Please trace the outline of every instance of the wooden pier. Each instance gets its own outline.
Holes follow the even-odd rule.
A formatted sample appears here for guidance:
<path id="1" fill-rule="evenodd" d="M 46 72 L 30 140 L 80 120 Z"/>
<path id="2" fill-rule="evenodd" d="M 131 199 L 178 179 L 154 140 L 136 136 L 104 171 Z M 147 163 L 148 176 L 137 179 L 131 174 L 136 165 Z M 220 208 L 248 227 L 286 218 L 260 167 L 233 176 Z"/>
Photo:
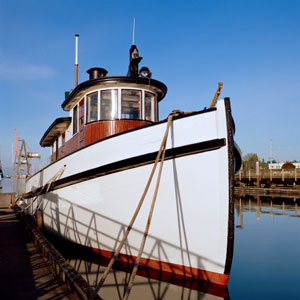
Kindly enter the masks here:
<path id="1" fill-rule="evenodd" d="M 300 188 L 300 169 L 287 170 L 283 169 L 275 170 L 259 170 L 261 169 L 254 170 L 251 169 L 247 170 L 240 170 L 235 176 L 235 180 L 236 184 L 241 185 L 252 185 L 269 187 L 276 186 L 286 186 L 284 187 L 292 186 L 294 187 L 299 186 Z"/>
<path id="2" fill-rule="evenodd" d="M 10 195 L 11 199 L 6 195 L 0 194 L 0 295 L 0 299 L 82 299 L 86 300 L 91 299 L 101 299 L 79 274 L 71 267 L 61 255 L 49 242 L 37 228 L 17 206 L 15 210 L 9 207 L 14 198 Z"/>
<path id="3" fill-rule="evenodd" d="M 60 299 L 75 299 L 67 285 L 53 275 L 51 268 L 51 264 L 42 257 L 38 252 L 33 242 L 27 234 L 23 225 L 17 217 L 13 210 L 8 208 L 0 208 L 0 237 L 1 241 L 0 254 L 0 291 L 1 299 L 58 299 L 57 296 L 60 295 Z"/>

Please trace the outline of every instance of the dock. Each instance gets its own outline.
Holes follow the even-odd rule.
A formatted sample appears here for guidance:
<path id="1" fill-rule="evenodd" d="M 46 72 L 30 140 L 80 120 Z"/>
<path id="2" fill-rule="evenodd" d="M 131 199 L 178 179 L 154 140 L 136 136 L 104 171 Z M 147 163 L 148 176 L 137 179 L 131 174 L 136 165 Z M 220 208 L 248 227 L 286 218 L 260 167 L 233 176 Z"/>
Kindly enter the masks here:
<path id="1" fill-rule="evenodd" d="M 50 243 L 37 228 L 25 215 L 19 208 L 12 209 L 6 205 L 12 202 L 7 200 L 7 194 L 4 198 L 0 193 L 0 299 L 50 299 L 54 300 L 61 299 L 81 299 L 86 300 L 91 299 L 96 300 L 101 299 L 79 274 L 72 268 L 55 248 Z"/>
<path id="2" fill-rule="evenodd" d="M 287 170 L 283 169 L 279 170 L 259 170 L 261 169 L 253 170 L 249 169 L 247 170 L 240 170 L 235 176 L 235 180 L 236 184 L 249 186 L 250 185 L 262 186 L 267 187 L 276 187 L 280 186 L 289 187 L 295 187 L 300 186 L 300 169 Z"/>
<path id="3" fill-rule="evenodd" d="M 1 242 L 0 253 L 0 291 L 1 299 L 75 299 L 67 285 L 53 275 L 51 268 L 50 262 L 44 259 L 38 251 L 18 218 L 13 210 L 9 208 L 0 208 L 0 238 Z"/>

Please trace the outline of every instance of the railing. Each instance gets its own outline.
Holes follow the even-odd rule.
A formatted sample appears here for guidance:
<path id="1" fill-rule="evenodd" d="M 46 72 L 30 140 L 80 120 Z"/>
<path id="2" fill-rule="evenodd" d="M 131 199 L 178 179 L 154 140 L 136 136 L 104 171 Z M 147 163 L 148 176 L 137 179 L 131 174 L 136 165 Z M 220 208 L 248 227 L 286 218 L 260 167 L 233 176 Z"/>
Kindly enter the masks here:
<path id="1" fill-rule="evenodd" d="M 242 182 L 251 181 L 258 181 L 256 182 L 265 181 L 271 181 L 269 182 L 276 181 L 280 181 L 283 183 L 286 181 L 298 183 L 300 183 L 300 169 L 287 170 L 285 169 L 277 170 L 253 169 L 249 169 L 247 170 L 240 170 L 235 176 L 235 180 L 238 181 Z"/>

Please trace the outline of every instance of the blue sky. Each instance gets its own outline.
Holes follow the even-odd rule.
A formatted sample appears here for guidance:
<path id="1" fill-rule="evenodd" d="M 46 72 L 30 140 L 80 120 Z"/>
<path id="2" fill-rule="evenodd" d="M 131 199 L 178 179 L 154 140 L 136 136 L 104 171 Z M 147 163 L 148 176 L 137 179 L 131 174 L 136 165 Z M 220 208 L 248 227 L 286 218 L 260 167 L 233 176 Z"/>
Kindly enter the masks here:
<path id="1" fill-rule="evenodd" d="M 164 118 L 172 109 L 191 110 L 200 110 L 209 104 L 220 80 L 224 83 L 222 96 L 231 98 L 232 110 L 236 125 L 236 140 L 244 153 L 257 153 L 260 158 L 268 159 L 270 138 L 273 144 L 273 157 L 278 160 L 300 160 L 300 103 L 299 85 L 300 81 L 300 1 L 228 1 L 106 1 L 98 0 L 80 1 L 0 0 L 0 71 L 1 107 L 0 152 L 2 163 L 5 168 L 11 167 L 11 148 L 14 141 L 14 127 L 18 129 L 20 138 L 25 139 L 31 151 L 41 152 L 45 163 L 50 151 L 39 146 L 40 138 L 55 118 L 68 115 L 61 108 L 65 92 L 74 87 L 74 34 L 79 33 L 79 82 L 87 80 L 86 70 L 92 67 L 103 67 L 109 71 L 108 75 L 127 75 L 129 52 L 132 40 L 132 22 L 136 19 L 135 42 L 143 59 L 140 66 L 149 66 L 154 77 L 168 85 L 168 93 L 160 106 L 160 117 Z"/>

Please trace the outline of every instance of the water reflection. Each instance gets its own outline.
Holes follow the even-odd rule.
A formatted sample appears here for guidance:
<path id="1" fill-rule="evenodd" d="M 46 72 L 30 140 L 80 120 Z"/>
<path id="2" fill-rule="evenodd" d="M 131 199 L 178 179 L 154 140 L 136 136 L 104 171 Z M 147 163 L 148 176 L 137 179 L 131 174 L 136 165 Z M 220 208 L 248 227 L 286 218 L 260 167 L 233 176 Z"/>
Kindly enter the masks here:
<path id="1" fill-rule="evenodd" d="M 289 299 L 299 299 L 300 265 L 299 255 L 300 251 L 300 214 L 298 208 L 300 199 L 286 198 L 274 198 L 262 196 L 246 196 L 235 199 L 235 241 L 233 263 L 229 281 L 230 300 L 270 299 L 274 300 Z"/>
<path id="2" fill-rule="evenodd" d="M 261 196 L 246 196 L 240 197 L 235 199 L 235 208 L 236 212 L 239 217 L 239 224 L 236 225 L 237 228 L 244 229 L 244 211 L 251 212 L 256 212 L 256 219 L 260 221 L 261 214 L 270 214 L 273 220 L 274 216 L 280 216 L 295 217 L 299 219 L 300 215 L 298 212 L 298 205 L 299 199 L 293 198 L 276 198 Z"/>

